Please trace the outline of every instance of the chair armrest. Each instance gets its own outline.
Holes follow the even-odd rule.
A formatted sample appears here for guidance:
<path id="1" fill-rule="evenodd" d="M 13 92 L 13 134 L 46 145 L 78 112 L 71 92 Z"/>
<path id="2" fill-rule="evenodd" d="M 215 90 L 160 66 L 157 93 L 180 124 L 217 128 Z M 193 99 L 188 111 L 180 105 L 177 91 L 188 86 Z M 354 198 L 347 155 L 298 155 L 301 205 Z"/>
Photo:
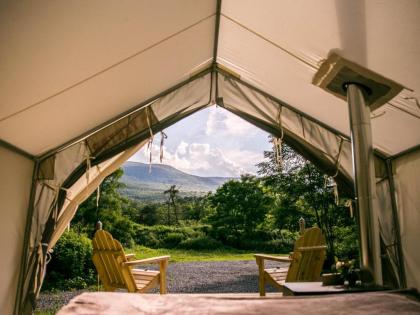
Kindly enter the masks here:
<path id="1" fill-rule="evenodd" d="M 144 259 L 130 261 L 126 262 L 122 262 L 123 265 L 128 266 L 132 266 L 142 264 L 150 264 L 157 263 L 163 261 L 168 261 L 170 257 L 171 256 L 158 256 L 160 257 L 156 257 Z"/>
<path id="2" fill-rule="evenodd" d="M 133 260 L 135 258 L 135 254 L 126 254 L 125 256 L 128 261 Z"/>
<path id="3" fill-rule="evenodd" d="M 254 257 L 258 260 L 269 260 L 281 262 L 291 262 L 292 260 L 291 258 L 287 257 L 274 256 L 270 255 L 260 254 L 254 254 Z"/>

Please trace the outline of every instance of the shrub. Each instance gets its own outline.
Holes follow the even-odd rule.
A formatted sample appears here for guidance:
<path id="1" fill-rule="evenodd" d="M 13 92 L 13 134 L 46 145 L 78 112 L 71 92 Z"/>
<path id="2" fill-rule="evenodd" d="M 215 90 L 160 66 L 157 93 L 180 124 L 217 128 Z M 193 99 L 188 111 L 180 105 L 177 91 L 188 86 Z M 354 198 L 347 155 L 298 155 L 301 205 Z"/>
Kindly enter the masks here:
<path id="1" fill-rule="evenodd" d="M 189 238 L 195 238 L 205 236 L 203 231 L 207 229 L 202 226 L 168 226 L 162 225 L 150 226 L 138 225 L 136 229 L 135 236 L 135 240 L 137 244 L 153 248 L 173 248 L 178 246 L 180 242 Z"/>
<path id="2" fill-rule="evenodd" d="M 168 248 L 172 248 L 177 247 L 180 242 L 185 238 L 183 234 L 178 232 L 170 232 L 164 237 L 162 241 L 163 245 L 163 247 Z"/>
<path id="3" fill-rule="evenodd" d="M 137 224 L 132 221 L 128 218 L 124 217 L 119 217 L 113 224 L 110 228 L 109 231 L 113 236 L 116 240 L 120 241 L 122 245 L 127 247 L 131 247 L 134 245 L 134 241 L 133 236 L 135 233 L 137 226 Z"/>
<path id="4" fill-rule="evenodd" d="M 208 236 L 198 236 L 200 237 L 193 238 L 189 238 L 179 243 L 179 248 L 197 250 L 209 250 L 218 249 L 224 246 L 223 245 L 222 243 Z"/>
<path id="5" fill-rule="evenodd" d="M 335 253 L 337 257 L 341 260 L 346 259 L 357 259 L 359 254 L 358 247 L 358 233 L 356 224 L 351 226 L 341 227 L 334 227 L 334 232 L 336 236 L 335 243 Z"/>
<path id="6" fill-rule="evenodd" d="M 89 285 L 94 283 L 96 278 L 96 273 L 91 259 L 92 257 L 92 247 L 91 240 L 83 234 L 79 234 L 71 230 L 64 233 L 55 246 L 52 255 L 51 260 L 47 267 L 47 274 L 44 289 L 51 289 L 55 288 L 64 290 L 85 288 Z"/>

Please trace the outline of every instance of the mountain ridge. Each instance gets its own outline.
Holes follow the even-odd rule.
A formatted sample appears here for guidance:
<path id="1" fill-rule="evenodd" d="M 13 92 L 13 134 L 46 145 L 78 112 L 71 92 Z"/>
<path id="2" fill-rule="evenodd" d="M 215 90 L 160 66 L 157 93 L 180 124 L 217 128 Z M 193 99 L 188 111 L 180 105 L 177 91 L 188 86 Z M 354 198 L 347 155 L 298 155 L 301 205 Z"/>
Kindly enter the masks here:
<path id="1" fill-rule="evenodd" d="M 161 164 L 147 164 L 139 162 L 128 161 L 122 165 L 124 172 L 121 181 L 127 186 L 121 190 L 121 193 L 132 199 L 154 201 L 162 201 L 166 198 L 163 192 L 168 189 L 171 185 L 176 185 L 179 191 L 181 196 L 201 196 L 211 191 L 215 191 L 218 187 L 228 181 L 237 178 L 231 177 L 205 177 L 189 174 L 179 170 L 169 165 Z"/>

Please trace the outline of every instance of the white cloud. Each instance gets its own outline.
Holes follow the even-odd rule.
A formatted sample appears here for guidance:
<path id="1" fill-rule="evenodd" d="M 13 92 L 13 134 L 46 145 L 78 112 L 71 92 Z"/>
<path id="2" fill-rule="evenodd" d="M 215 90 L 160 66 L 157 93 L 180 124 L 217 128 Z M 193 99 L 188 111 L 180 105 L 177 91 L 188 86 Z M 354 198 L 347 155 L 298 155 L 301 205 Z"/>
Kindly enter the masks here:
<path id="1" fill-rule="evenodd" d="M 263 151 L 269 147 L 266 140 L 266 134 L 247 122 L 233 114 L 221 108 L 211 107 L 195 120 L 193 116 L 180 123 L 170 127 L 166 131 L 168 137 L 163 148 L 163 162 L 187 173 L 203 176 L 238 176 L 245 173 L 256 174 L 255 164 L 263 160 Z M 146 146 L 129 159 L 138 162 L 149 163 L 149 151 Z M 157 133 L 152 149 L 152 163 L 159 163 L 160 149 L 160 137 Z"/>
<path id="2" fill-rule="evenodd" d="M 215 107 L 210 112 L 206 124 L 206 135 L 213 135 L 222 134 L 226 136 L 237 136 L 250 135 L 255 134 L 257 128 L 246 121 L 235 115 L 223 109 Z"/>
<path id="3" fill-rule="evenodd" d="M 187 143 L 183 141 L 181 141 L 181 142 L 177 148 L 176 153 L 179 155 L 183 155 L 187 154 L 188 143 Z"/>
<path id="4" fill-rule="evenodd" d="M 189 144 L 183 141 L 175 148 L 175 152 L 169 152 L 165 145 L 163 148 L 163 164 L 167 164 L 187 173 L 203 176 L 214 176 L 237 177 L 245 173 L 254 173 L 249 164 L 249 159 L 254 159 L 252 152 L 235 150 L 230 150 L 222 151 L 221 149 L 212 147 L 209 143 L 193 143 Z M 145 163 L 149 163 L 150 151 L 146 146 L 129 159 L 132 161 L 136 161 Z M 160 163 L 160 146 L 157 144 L 152 144 L 152 163 Z"/>

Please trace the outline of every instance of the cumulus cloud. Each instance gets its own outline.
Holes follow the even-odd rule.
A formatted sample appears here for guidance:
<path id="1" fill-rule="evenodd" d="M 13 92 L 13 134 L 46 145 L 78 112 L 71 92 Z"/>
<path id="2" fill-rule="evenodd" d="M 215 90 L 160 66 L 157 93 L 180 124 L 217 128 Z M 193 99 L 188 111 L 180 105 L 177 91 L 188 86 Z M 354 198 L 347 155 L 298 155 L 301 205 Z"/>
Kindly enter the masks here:
<path id="1" fill-rule="evenodd" d="M 251 151 L 247 152 L 236 150 L 221 150 L 212 146 L 207 143 L 193 143 L 189 144 L 183 141 L 176 147 L 175 152 L 169 152 L 165 146 L 163 148 L 163 164 L 167 164 L 187 173 L 203 176 L 211 176 L 238 177 L 242 174 L 247 173 L 255 173 L 248 161 L 257 159 L 255 154 Z M 150 155 L 150 150 L 145 147 L 133 156 L 130 160 L 139 162 L 148 163 Z M 159 163 L 160 151 L 160 146 L 157 144 L 152 144 L 152 163 Z"/>
<path id="2" fill-rule="evenodd" d="M 166 130 L 168 137 L 163 148 L 164 155 L 163 162 L 187 173 L 203 176 L 219 176 L 236 177 L 245 173 L 256 174 L 256 169 L 255 165 L 263 159 L 263 150 L 269 149 L 266 139 L 266 134 L 235 115 L 221 108 L 208 108 L 201 116 L 187 118 L 178 125 L 174 125 Z M 160 149 L 160 137 L 158 133 L 152 146 L 152 163 L 159 163 Z M 129 160 L 148 163 L 150 151 L 144 147 Z"/>
<path id="3" fill-rule="evenodd" d="M 209 114 L 206 124 L 206 135 L 211 135 L 222 134 L 226 135 L 237 136 L 250 135 L 256 133 L 256 128 L 249 123 L 245 121 L 239 117 L 223 109 L 218 108 L 214 108 Z"/>

